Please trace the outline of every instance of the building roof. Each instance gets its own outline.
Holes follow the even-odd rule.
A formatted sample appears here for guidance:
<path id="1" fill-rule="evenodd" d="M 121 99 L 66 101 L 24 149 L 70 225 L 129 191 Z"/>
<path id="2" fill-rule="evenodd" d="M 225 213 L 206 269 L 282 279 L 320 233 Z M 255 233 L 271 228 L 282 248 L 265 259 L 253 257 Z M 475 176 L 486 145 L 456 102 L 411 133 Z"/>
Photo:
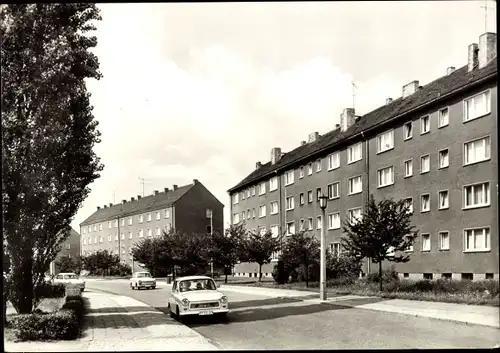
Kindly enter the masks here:
<path id="1" fill-rule="evenodd" d="M 179 187 L 175 190 L 169 190 L 166 192 L 161 192 L 156 195 L 151 195 L 143 197 L 139 200 L 129 201 L 97 210 L 80 224 L 80 226 L 93 224 L 104 221 L 112 220 L 118 217 L 123 217 L 149 211 L 170 207 L 191 189 L 196 184 L 189 184 L 184 186 Z"/>
<path id="2" fill-rule="evenodd" d="M 362 133 L 378 128 L 382 125 L 429 106 L 429 105 L 448 98 L 459 91 L 472 87 L 497 76 L 497 63 L 496 58 L 486 66 L 480 69 L 475 69 L 469 72 L 467 65 L 422 87 L 413 94 L 405 98 L 399 98 L 360 117 L 350 128 L 343 132 L 339 129 L 333 130 L 321 136 L 317 140 L 298 147 L 282 156 L 280 160 L 273 165 L 269 162 L 264 164 L 259 168 L 255 170 L 228 191 L 230 193 L 249 186 L 282 170 L 290 168 L 296 164 L 312 160 L 327 150 L 353 140 Z"/>

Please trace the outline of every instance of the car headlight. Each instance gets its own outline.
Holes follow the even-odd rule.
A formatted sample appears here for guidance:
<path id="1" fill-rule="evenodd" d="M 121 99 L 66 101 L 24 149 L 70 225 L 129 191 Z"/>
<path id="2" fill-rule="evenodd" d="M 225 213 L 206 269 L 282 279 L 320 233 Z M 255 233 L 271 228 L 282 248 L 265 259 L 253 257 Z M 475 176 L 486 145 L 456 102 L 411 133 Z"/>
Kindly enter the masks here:
<path id="1" fill-rule="evenodd" d="M 227 303 L 228 300 L 227 295 L 226 297 L 225 295 L 221 297 L 220 300 L 222 303 Z"/>
<path id="2" fill-rule="evenodd" d="M 184 306 L 188 306 L 189 304 L 189 300 L 186 298 L 185 297 L 182 301 L 182 303 Z"/>

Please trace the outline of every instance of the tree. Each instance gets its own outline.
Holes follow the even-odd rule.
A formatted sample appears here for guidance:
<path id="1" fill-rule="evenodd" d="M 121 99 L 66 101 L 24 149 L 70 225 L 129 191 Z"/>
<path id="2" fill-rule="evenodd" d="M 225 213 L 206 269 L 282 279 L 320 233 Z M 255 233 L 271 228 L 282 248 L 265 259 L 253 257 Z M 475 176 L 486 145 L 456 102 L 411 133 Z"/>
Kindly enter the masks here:
<path id="1" fill-rule="evenodd" d="M 110 275 L 110 270 L 120 265 L 120 260 L 118 255 L 109 253 L 107 250 L 101 250 L 89 255 L 82 258 L 82 264 L 84 268 L 90 272 L 90 274 L 97 274 L 105 276 L 106 274 Z"/>
<path id="2" fill-rule="evenodd" d="M 55 261 L 55 266 L 57 270 L 57 272 L 75 272 L 75 273 L 79 272 L 78 264 L 76 259 L 66 256 L 61 256 L 60 258 Z"/>
<path id="3" fill-rule="evenodd" d="M 258 232 L 251 232 L 247 233 L 247 237 L 242 240 L 241 247 L 241 253 L 240 255 L 241 261 L 256 262 L 259 266 L 259 282 L 261 282 L 262 276 L 262 266 L 271 262 L 272 254 L 280 249 L 280 237 L 274 238 L 270 230 L 262 234 Z"/>
<path id="4" fill-rule="evenodd" d="M 162 237 L 156 238 L 145 238 L 136 243 L 133 247 L 131 251 L 134 260 L 144 264 L 146 268 L 149 272 L 153 273 L 157 272 L 162 273 L 168 273 L 173 271 L 173 266 L 174 264 L 172 256 L 172 247 L 165 232 Z"/>
<path id="5" fill-rule="evenodd" d="M 385 199 L 377 203 L 371 194 L 366 206 L 366 212 L 362 215 L 361 219 L 347 220 L 344 223 L 343 229 L 347 236 L 342 239 L 341 243 L 344 249 L 350 254 L 359 259 L 364 258 L 368 258 L 379 264 L 380 289 L 382 292 L 382 261 L 386 260 L 392 262 L 409 262 L 409 256 L 402 253 L 412 245 L 418 233 L 411 224 L 411 215 L 409 212 L 404 200 L 395 201 L 391 199 Z"/>
<path id="6" fill-rule="evenodd" d="M 170 232 L 165 234 L 166 238 L 168 239 L 167 243 L 171 250 L 170 256 L 174 265 L 174 279 L 176 274 L 176 268 L 178 268 L 181 275 L 188 275 L 195 274 L 201 270 L 208 268 L 210 245 L 210 238 L 203 234 L 194 233 L 189 235 L 172 229 Z"/>
<path id="7" fill-rule="evenodd" d="M 317 265 L 320 258 L 320 242 L 313 236 L 308 235 L 307 231 L 302 230 L 289 236 L 283 248 L 281 259 L 284 263 L 288 265 L 289 270 L 297 269 L 301 267 L 303 269 L 306 283 L 306 287 L 308 287 L 309 277 L 309 270 L 312 265 Z"/>
<path id="8" fill-rule="evenodd" d="M 239 224 L 230 226 L 224 233 L 214 232 L 212 235 L 209 250 L 210 258 L 214 259 L 214 265 L 220 266 L 224 268 L 225 279 L 225 283 L 227 283 L 227 277 L 228 273 L 237 263 L 240 258 L 242 242 L 246 234 L 246 230 L 243 224 L 239 222 Z"/>
<path id="9" fill-rule="evenodd" d="M 51 261 L 55 259 L 58 247 L 69 236 L 70 222 L 90 191 L 88 185 L 96 179 L 103 167 L 93 150 L 94 145 L 99 142 L 99 135 L 90 104 L 85 79 L 100 79 L 98 58 L 88 50 L 96 46 L 97 38 L 88 36 L 88 32 L 95 29 L 91 22 L 101 19 L 96 5 L 91 3 L 39 3 L 35 4 L 9 4 L 0 6 L 1 69 L 2 159 L 2 171 L 3 233 L 6 250 L 11 257 L 11 302 L 18 313 L 30 313 L 38 302 L 37 289 L 42 283 Z"/>

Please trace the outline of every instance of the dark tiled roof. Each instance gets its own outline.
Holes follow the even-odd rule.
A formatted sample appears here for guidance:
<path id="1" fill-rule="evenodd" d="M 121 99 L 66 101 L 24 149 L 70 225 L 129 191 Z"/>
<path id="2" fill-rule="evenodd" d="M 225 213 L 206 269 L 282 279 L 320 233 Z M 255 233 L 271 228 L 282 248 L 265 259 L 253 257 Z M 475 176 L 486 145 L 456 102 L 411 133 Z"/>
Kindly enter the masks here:
<path id="1" fill-rule="evenodd" d="M 102 208 L 96 211 L 84 221 L 80 225 L 80 226 L 92 224 L 99 222 L 116 219 L 118 216 L 123 217 L 143 212 L 145 212 L 157 209 L 171 206 L 192 188 L 195 184 L 189 184 L 167 192 L 161 192 L 157 195 L 152 195 L 143 197 L 139 200 L 131 201 L 127 200 L 126 204 L 118 204 L 111 206 L 113 207 Z"/>
<path id="2" fill-rule="evenodd" d="M 468 72 L 467 65 L 446 76 L 440 78 L 426 85 L 410 96 L 404 99 L 400 98 L 396 99 L 391 103 L 380 107 L 360 117 L 353 126 L 346 131 L 333 130 L 321 136 L 315 141 L 299 147 L 287 153 L 273 166 L 270 161 L 254 171 L 235 186 L 228 190 L 229 193 L 250 185 L 272 175 L 272 173 L 291 167 L 296 163 L 304 163 L 314 159 L 319 154 L 326 149 L 340 145 L 355 137 L 361 133 L 378 127 L 382 124 L 428 105 L 433 103 L 437 100 L 445 99 L 457 91 L 479 83 L 482 79 L 495 77 L 497 73 L 497 64 L 496 58 L 485 67 Z"/>

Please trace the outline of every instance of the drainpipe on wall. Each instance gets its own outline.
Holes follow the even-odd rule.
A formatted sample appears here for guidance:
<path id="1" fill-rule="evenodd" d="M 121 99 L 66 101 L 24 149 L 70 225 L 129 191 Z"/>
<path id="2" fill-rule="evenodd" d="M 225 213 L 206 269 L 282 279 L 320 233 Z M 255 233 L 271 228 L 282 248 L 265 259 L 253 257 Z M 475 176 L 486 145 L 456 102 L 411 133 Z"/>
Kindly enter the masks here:
<path id="1" fill-rule="evenodd" d="M 365 148 L 366 154 L 365 152 L 366 157 L 365 160 L 366 180 L 366 194 L 364 202 L 364 207 L 365 209 L 370 196 L 370 190 L 369 185 L 370 187 L 369 180 L 369 143 L 367 139 L 365 137 L 363 131 L 361 131 L 361 135 L 363 140 L 365 144 Z M 367 274 L 371 273 L 370 272 L 371 258 L 367 258 Z"/>

